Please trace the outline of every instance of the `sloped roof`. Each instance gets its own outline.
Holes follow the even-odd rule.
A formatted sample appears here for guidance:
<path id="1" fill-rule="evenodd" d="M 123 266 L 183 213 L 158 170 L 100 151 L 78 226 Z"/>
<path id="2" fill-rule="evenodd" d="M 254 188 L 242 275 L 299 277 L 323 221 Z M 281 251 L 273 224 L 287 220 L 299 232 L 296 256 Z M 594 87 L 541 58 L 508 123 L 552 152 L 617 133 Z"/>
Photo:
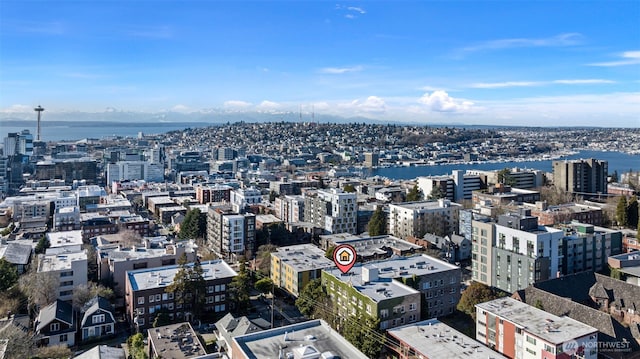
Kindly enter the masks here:
<path id="1" fill-rule="evenodd" d="M 113 312 L 113 308 L 109 301 L 105 298 L 98 296 L 96 296 L 87 303 L 83 309 L 84 314 L 83 315 L 81 326 L 85 327 L 84 326 L 87 320 L 95 313 L 100 310 L 108 312 L 112 314 Z M 107 322 L 111 322 L 108 319 Z"/>
<path id="2" fill-rule="evenodd" d="M 29 263 L 30 255 L 31 257 L 32 247 L 26 244 L 12 243 L 8 243 L 2 257 L 8 262 L 12 264 L 21 265 L 25 265 Z"/>
<path id="3" fill-rule="evenodd" d="M 589 290 L 589 294 L 591 297 L 605 299 L 609 299 L 609 297 L 604 287 L 601 283 L 595 283 Z"/>
<path id="4" fill-rule="evenodd" d="M 54 320 L 59 320 L 73 326 L 73 310 L 72 305 L 59 299 L 55 302 L 46 307 L 41 310 L 39 314 L 38 319 L 37 331 L 41 331 L 45 327 Z"/>

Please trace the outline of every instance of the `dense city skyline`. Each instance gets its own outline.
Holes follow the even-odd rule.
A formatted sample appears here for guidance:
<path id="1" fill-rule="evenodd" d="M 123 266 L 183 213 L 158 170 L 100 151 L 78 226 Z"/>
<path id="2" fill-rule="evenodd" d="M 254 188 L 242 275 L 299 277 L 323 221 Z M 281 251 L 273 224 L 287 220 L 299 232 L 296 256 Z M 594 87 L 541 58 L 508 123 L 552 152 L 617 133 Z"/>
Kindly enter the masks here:
<path id="1" fill-rule="evenodd" d="M 637 25 L 640 3 L 632 1 L 552 2 L 398 2 L 178 2 L 147 2 L 3 1 L 0 13 L 0 118 L 33 118 L 33 107 L 41 103 L 47 110 L 46 115 L 64 112 L 132 111 L 142 113 L 172 112 L 195 117 L 204 112 L 298 112 L 396 122 L 484 124 L 501 125 L 640 127 L 640 31 Z"/>

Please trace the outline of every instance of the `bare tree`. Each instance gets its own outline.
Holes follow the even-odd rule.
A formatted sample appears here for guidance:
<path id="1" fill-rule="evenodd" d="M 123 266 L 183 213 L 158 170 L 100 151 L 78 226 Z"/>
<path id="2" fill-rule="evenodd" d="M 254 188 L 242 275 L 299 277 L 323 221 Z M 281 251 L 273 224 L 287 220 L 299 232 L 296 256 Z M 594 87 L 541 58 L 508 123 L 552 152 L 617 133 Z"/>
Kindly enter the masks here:
<path id="1" fill-rule="evenodd" d="M 9 325 L 0 329 L 0 338 L 7 339 L 8 341 L 5 353 L 5 358 L 10 359 L 14 359 L 31 358 L 34 353 L 35 355 L 35 337 L 33 333 L 22 329 L 14 325 Z"/>
<path id="2" fill-rule="evenodd" d="M 125 229 L 120 231 L 119 230 L 120 239 L 120 243 L 125 247 L 132 247 L 132 246 L 141 244 L 142 240 L 142 239 L 139 233 L 135 231 L 129 229 Z"/>
<path id="3" fill-rule="evenodd" d="M 56 273 L 50 272 L 38 272 L 34 265 L 27 274 L 24 274 L 19 280 L 19 286 L 22 292 L 27 296 L 29 312 L 34 311 L 34 312 L 54 302 L 58 298 L 59 277 Z"/>
<path id="4" fill-rule="evenodd" d="M 112 289 L 103 286 L 94 282 L 88 282 L 88 284 L 81 284 L 73 289 L 73 293 L 72 298 L 73 307 L 77 309 L 81 309 L 92 299 L 97 296 L 100 296 L 109 300 L 113 298 L 114 294 Z"/>

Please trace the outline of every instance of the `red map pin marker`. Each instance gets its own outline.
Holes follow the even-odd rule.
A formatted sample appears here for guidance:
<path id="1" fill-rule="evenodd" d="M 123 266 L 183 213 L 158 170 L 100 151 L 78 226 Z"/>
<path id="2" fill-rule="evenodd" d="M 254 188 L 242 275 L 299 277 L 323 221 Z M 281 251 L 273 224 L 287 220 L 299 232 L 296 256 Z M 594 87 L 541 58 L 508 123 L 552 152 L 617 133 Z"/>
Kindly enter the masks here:
<path id="1" fill-rule="evenodd" d="M 333 253 L 333 258 L 334 262 L 340 271 L 345 274 L 353 267 L 356 261 L 357 257 L 355 249 L 351 245 L 343 244 L 336 247 Z"/>

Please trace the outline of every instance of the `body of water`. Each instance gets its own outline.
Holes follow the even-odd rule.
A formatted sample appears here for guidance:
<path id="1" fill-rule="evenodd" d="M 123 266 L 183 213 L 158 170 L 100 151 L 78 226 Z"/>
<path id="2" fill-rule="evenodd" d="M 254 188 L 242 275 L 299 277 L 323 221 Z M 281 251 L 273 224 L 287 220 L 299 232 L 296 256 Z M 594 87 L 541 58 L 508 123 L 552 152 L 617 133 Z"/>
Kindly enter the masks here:
<path id="1" fill-rule="evenodd" d="M 146 134 L 160 134 L 176 130 L 183 130 L 187 128 L 205 127 L 210 125 L 202 122 L 197 123 L 181 122 L 137 122 L 125 123 L 90 121 L 66 122 L 59 121 L 54 124 L 50 123 L 42 123 L 41 132 L 42 141 L 54 141 L 77 140 L 89 138 L 95 138 L 99 139 L 111 136 L 136 137 L 140 131 Z M 5 126 L 0 123 L 0 136 L 3 137 L 12 132 L 20 132 L 24 129 L 28 129 L 33 135 L 35 140 L 37 130 L 34 121 L 34 126 Z"/>
<path id="2" fill-rule="evenodd" d="M 516 161 L 491 163 L 447 164 L 424 166 L 400 167 L 378 168 L 370 171 L 370 175 L 377 175 L 393 179 L 412 179 L 422 176 L 429 176 L 446 175 L 451 174 L 453 170 L 497 170 L 515 167 L 540 170 L 548 172 L 552 172 L 552 160 L 543 160 L 541 161 Z M 606 151 L 597 151 L 586 150 L 561 158 L 562 159 L 582 159 L 593 158 L 608 161 L 608 171 L 611 175 L 615 170 L 620 174 L 628 172 L 629 170 L 640 171 L 640 155 L 632 155 L 620 152 Z"/>

